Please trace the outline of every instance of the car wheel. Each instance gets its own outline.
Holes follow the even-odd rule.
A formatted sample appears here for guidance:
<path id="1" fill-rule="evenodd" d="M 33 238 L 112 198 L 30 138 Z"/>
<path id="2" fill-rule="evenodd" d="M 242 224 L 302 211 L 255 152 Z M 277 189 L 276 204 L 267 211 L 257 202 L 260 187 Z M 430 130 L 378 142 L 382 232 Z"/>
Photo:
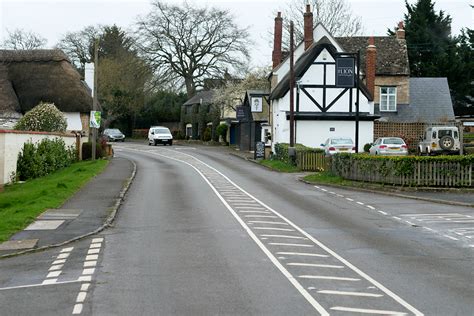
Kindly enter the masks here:
<path id="1" fill-rule="evenodd" d="M 158 143 L 155 139 L 154 144 L 155 147 L 156 145 L 157 147 Z"/>
<path id="2" fill-rule="evenodd" d="M 169 145 L 172 146 L 173 142 L 171 141 L 170 140 Z"/>

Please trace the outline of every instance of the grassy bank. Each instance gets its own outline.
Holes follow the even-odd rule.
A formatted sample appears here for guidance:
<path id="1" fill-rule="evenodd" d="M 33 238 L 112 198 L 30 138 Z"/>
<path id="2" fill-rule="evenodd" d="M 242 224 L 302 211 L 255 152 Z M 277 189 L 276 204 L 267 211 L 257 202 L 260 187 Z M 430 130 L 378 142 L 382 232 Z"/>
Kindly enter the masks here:
<path id="1" fill-rule="evenodd" d="M 0 242 L 8 240 L 10 236 L 26 227 L 29 224 L 41 213 L 48 208 L 56 208 L 60 206 L 94 176 L 100 173 L 108 164 L 108 160 L 98 160 L 94 161 L 89 161 L 79 162 L 72 165 L 47 176 L 31 180 L 25 183 L 18 183 L 4 187 L 4 192 L 0 193 Z"/>
<path id="2" fill-rule="evenodd" d="M 278 160 L 261 160 L 260 163 L 261 164 L 274 170 L 281 172 L 297 172 L 302 171 L 297 167 L 282 161 Z"/>

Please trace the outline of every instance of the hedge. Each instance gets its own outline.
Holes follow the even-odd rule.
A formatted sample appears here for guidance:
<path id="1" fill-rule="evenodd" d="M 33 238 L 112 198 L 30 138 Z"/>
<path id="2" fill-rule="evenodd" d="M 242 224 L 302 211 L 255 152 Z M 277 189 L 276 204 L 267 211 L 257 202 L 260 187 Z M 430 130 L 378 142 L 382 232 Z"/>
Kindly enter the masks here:
<path id="1" fill-rule="evenodd" d="M 292 163 L 289 158 L 288 154 L 289 144 L 287 143 L 276 143 L 274 147 L 275 147 L 275 152 L 273 156 L 273 159 L 283 161 L 287 163 Z M 317 152 L 322 153 L 325 151 L 324 150 L 317 148 L 315 148 L 307 147 L 301 144 L 295 144 L 295 148 L 297 152 Z"/>

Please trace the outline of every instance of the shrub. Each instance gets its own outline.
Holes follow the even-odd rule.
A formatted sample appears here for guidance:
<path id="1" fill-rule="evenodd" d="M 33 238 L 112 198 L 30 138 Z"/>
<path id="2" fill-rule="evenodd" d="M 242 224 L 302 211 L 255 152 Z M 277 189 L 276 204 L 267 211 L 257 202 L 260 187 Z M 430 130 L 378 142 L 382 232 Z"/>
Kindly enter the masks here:
<path id="1" fill-rule="evenodd" d="M 372 147 L 372 144 L 368 143 L 366 144 L 365 144 L 363 149 L 364 151 L 364 152 L 368 153 L 370 148 Z"/>
<path id="2" fill-rule="evenodd" d="M 82 158 L 83 160 L 87 160 L 92 158 L 92 142 L 84 142 L 82 145 Z M 104 157 L 104 150 L 101 143 L 97 141 L 96 146 L 96 158 L 100 158 Z"/>
<path id="3" fill-rule="evenodd" d="M 210 127 L 206 127 L 203 133 L 203 141 L 206 141 L 207 142 L 211 140 L 211 129 Z"/>
<path id="4" fill-rule="evenodd" d="M 58 170 L 68 166 L 76 160 L 76 151 L 74 147 L 66 148 L 64 141 L 58 137 L 52 140 L 48 139 L 44 139 L 36 145 L 31 143 L 25 143 L 22 150 L 19 155 L 17 163 L 17 173 L 18 179 L 22 181 L 39 177 L 44 176 Z"/>
<path id="5" fill-rule="evenodd" d="M 227 124 L 221 124 L 217 126 L 216 131 L 217 135 L 222 137 L 225 140 L 227 134 L 228 126 Z"/>
<path id="6" fill-rule="evenodd" d="M 53 103 L 45 103 L 41 102 L 41 103 L 32 109 L 23 116 L 17 123 L 14 128 L 17 130 L 39 131 L 50 132 L 65 132 L 67 127 L 67 123 L 66 119 L 61 111 L 59 111 Z"/>
<path id="7" fill-rule="evenodd" d="M 273 156 L 273 159 L 279 160 L 283 161 L 287 163 L 291 163 L 291 162 L 288 155 L 289 144 L 285 143 L 276 143 L 275 146 L 275 152 Z M 317 148 L 315 148 L 307 147 L 301 144 L 295 144 L 296 151 L 299 152 L 309 152 L 324 153 L 324 150 Z"/>

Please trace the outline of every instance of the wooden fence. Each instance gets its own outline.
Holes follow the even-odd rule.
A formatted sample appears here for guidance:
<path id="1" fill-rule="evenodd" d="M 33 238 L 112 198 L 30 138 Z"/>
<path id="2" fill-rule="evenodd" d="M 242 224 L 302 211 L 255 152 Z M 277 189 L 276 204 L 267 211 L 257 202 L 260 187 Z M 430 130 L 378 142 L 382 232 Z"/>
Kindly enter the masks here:
<path id="1" fill-rule="evenodd" d="M 297 167 L 304 171 L 323 171 L 328 169 L 329 165 L 329 158 L 325 157 L 325 154 L 320 152 L 304 151 L 297 151 L 296 156 L 296 161 Z"/>
<path id="2" fill-rule="evenodd" d="M 460 187 L 473 187 L 473 164 L 464 165 L 458 162 L 421 161 L 414 163 L 413 172 L 407 175 L 383 174 L 376 166 L 369 168 L 361 161 L 353 161 L 351 166 L 349 166 L 343 170 L 333 171 L 344 178 L 354 180 L 392 184 L 407 186 L 425 186 Z"/>

